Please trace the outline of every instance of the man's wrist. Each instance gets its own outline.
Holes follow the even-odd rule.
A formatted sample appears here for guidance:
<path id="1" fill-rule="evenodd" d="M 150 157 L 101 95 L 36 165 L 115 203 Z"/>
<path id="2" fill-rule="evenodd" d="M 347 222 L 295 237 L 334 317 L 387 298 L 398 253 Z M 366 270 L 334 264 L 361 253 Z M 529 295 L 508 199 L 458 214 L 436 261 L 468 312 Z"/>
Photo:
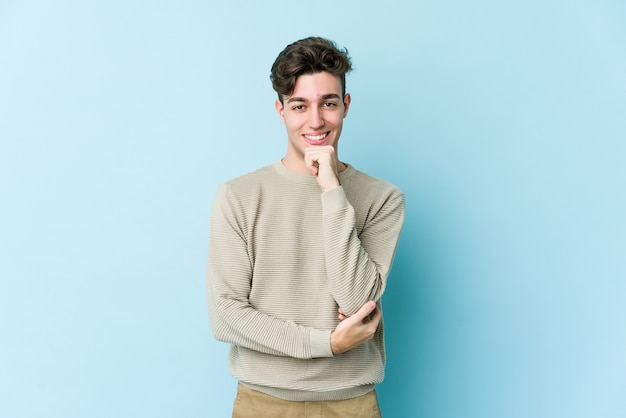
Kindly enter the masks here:
<path id="1" fill-rule="evenodd" d="M 330 336 L 330 343 L 331 351 L 333 355 L 337 355 L 338 354 L 338 350 L 335 345 L 333 339 L 333 337 L 335 333 L 335 331 L 333 331 Z"/>
<path id="2" fill-rule="evenodd" d="M 333 190 L 341 186 L 341 183 L 338 177 L 335 177 L 335 179 L 330 180 L 328 185 L 324 185 L 320 184 L 320 189 L 321 187 L 322 192 Z"/>
<path id="3" fill-rule="evenodd" d="M 339 187 L 341 185 L 339 184 L 329 187 L 325 187 L 327 188 L 323 187 L 321 188 L 322 192 L 325 192 L 333 190 Z"/>
<path id="4" fill-rule="evenodd" d="M 331 351 L 333 354 L 335 356 L 343 353 L 345 350 L 341 348 L 341 344 L 338 344 L 337 340 L 338 336 L 337 337 L 337 332 L 336 330 L 331 333 L 330 338 L 330 343 Z"/>

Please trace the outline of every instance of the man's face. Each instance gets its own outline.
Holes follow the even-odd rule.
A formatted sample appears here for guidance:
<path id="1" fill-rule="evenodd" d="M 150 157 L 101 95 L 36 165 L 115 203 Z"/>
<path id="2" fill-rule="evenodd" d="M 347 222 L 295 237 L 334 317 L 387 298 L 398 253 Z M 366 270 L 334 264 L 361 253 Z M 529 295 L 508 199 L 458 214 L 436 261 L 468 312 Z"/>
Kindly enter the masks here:
<path id="1" fill-rule="evenodd" d="M 305 173 L 309 172 L 304 166 L 304 150 L 308 148 L 323 145 L 330 145 L 334 147 L 337 155 L 337 145 L 342 129 L 343 120 L 347 114 L 351 99 L 349 93 L 342 97 L 342 88 L 340 78 L 327 72 L 322 72 L 314 74 L 298 76 L 294 90 L 290 96 L 283 96 L 283 102 L 277 100 L 275 106 L 278 113 L 286 127 L 289 141 L 287 154 L 283 162 L 287 167 Z"/>

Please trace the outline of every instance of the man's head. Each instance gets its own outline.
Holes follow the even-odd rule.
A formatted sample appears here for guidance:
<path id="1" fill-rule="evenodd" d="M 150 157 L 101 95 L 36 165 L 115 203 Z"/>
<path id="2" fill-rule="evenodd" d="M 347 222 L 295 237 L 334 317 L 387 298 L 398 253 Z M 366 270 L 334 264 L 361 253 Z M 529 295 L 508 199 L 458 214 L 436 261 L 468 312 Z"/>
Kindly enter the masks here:
<path id="1" fill-rule="evenodd" d="M 345 92 L 345 75 L 352 67 L 346 51 L 341 51 L 332 42 L 322 38 L 307 38 L 287 46 L 279 55 L 272 67 L 271 79 L 278 96 L 275 105 L 276 110 L 287 130 L 288 142 L 287 154 L 282 161 L 286 167 L 306 174 L 311 171 L 312 160 L 305 161 L 305 154 L 324 152 L 334 161 L 333 165 L 341 171 L 345 167 L 338 162 L 337 146 L 342 130 L 343 120 L 347 115 L 351 100 L 350 94 Z M 321 160 L 315 159 L 317 164 Z"/>
<path id="2" fill-rule="evenodd" d="M 309 75 L 323 72 L 327 72 L 339 78 L 342 86 L 342 94 L 345 94 L 345 76 L 352 68 L 351 61 L 346 49 L 340 50 L 334 42 L 320 37 L 309 37 L 290 44 L 280 53 L 272 66 L 270 78 L 274 89 L 277 93 L 279 100 L 283 102 L 284 97 L 292 94 L 298 77 L 302 75 Z"/>

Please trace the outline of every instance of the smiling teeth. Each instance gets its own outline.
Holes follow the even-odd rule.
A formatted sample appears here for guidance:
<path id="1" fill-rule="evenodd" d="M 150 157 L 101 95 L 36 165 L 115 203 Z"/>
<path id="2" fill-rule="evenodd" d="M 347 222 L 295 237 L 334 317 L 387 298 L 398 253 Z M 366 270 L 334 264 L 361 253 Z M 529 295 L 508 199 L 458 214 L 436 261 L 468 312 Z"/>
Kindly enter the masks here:
<path id="1" fill-rule="evenodd" d="M 311 140 L 318 141 L 326 137 L 327 136 L 326 132 L 325 134 L 323 134 L 315 136 L 305 135 L 307 138 Z"/>

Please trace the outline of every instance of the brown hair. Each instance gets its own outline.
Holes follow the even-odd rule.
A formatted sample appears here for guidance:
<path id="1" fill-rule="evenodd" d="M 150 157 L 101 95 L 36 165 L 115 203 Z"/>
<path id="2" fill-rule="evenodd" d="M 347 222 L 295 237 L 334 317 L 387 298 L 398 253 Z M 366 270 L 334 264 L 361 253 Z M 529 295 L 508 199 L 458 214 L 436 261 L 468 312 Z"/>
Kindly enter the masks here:
<path id="1" fill-rule="evenodd" d="M 270 78 L 273 87 L 282 103 L 283 95 L 290 95 L 294 90 L 297 78 L 302 75 L 314 74 L 325 71 L 341 78 L 342 92 L 345 96 L 345 74 L 353 68 L 347 49 L 339 49 L 333 41 L 319 37 L 310 37 L 295 42 L 287 46 L 278 56 L 272 66 Z"/>

